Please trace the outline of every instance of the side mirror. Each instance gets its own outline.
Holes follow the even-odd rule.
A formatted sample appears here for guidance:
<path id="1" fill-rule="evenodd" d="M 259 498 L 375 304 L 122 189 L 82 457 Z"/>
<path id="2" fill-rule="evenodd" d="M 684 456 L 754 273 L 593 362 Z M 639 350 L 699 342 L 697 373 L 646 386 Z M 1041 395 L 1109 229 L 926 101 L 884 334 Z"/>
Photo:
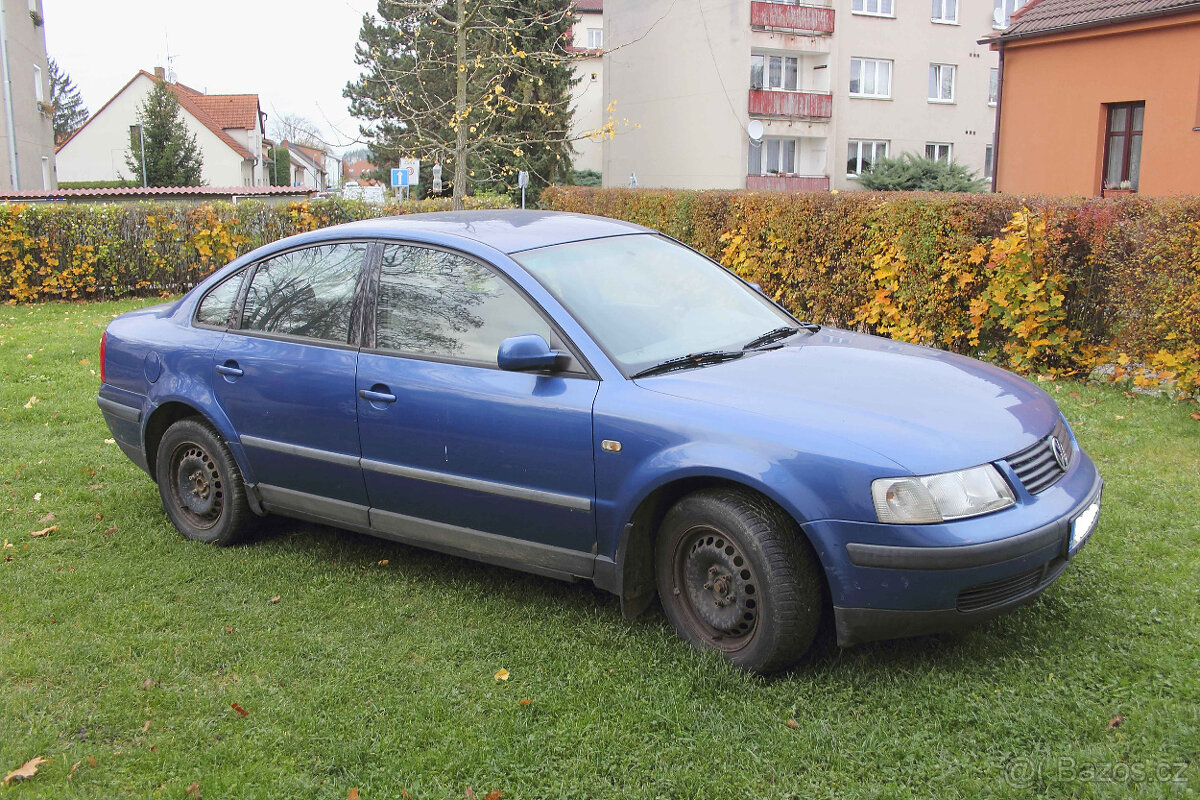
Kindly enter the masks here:
<path id="1" fill-rule="evenodd" d="M 497 362 L 500 369 L 510 371 L 537 371 L 554 369 L 557 365 L 561 353 L 551 350 L 544 338 L 536 334 L 528 334 L 511 337 L 502 341 L 498 349 Z"/>

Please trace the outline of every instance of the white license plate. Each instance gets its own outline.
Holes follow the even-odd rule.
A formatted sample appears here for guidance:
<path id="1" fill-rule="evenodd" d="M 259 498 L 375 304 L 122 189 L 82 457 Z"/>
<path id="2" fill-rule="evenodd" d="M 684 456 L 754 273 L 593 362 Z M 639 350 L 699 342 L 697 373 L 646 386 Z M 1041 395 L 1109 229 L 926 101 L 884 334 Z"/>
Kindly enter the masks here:
<path id="1" fill-rule="evenodd" d="M 1100 497 L 1093 501 L 1085 510 L 1072 520 L 1068 548 L 1068 557 L 1074 555 L 1093 533 L 1097 525 L 1100 511 Z"/>

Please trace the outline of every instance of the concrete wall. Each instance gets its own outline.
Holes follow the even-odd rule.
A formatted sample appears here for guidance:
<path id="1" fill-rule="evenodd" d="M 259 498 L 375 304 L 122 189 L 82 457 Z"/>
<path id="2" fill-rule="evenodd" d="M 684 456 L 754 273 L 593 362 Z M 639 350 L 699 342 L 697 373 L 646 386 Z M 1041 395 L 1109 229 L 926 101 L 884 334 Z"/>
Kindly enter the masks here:
<path id="1" fill-rule="evenodd" d="M 602 171 L 602 139 L 584 136 L 587 132 L 598 130 L 607 120 L 603 92 L 603 58 L 598 55 L 581 56 L 573 65 L 573 71 L 578 81 L 571 91 L 574 102 L 574 115 L 571 133 L 575 154 L 573 161 L 573 169 Z M 573 28 L 573 46 L 578 49 L 587 49 L 587 31 L 590 27 L 603 30 L 604 23 L 603 14 L 592 12 L 579 12 L 580 20 Z"/>
<path id="2" fill-rule="evenodd" d="M 932 23 L 929 0 L 894 0 L 895 17 L 888 18 L 852 13 L 852 0 L 836 0 L 835 54 L 830 67 L 834 95 L 832 155 L 829 165 L 833 188 L 854 189 L 859 184 L 845 172 L 849 140 L 875 139 L 889 141 L 889 156 L 910 152 L 923 156 L 927 142 L 951 143 L 953 159 L 984 175 L 985 148 L 992 144 L 996 109 L 988 104 L 990 68 L 998 66 L 998 55 L 976 41 L 992 31 L 993 4 L 969 0 L 959 0 L 958 24 Z M 848 91 L 852 58 L 893 59 L 891 100 L 851 97 Z M 956 65 L 954 103 L 947 104 L 928 101 L 928 76 L 930 63 Z"/>
<path id="3" fill-rule="evenodd" d="M 997 189 L 1004 192 L 1100 195 L 1107 103 L 1145 101 L 1145 116 L 1138 193 L 1153 195 L 1174 195 L 1200 192 L 1200 68 L 1200 14 L 1192 13 L 1056 36 L 1017 40 L 1005 46 Z"/>
<path id="4" fill-rule="evenodd" d="M 57 188 L 53 134 L 53 116 L 38 109 L 35 83 L 40 81 L 42 96 L 49 103 L 49 79 L 44 26 L 34 25 L 28 0 L 0 0 L 0 7 L 4 16 L 11 97 L 17 154 L 17 181 L 11 173 L 7 124 L 0 110 L 0 188 L 38 191 Z M 44 13 L 38 0 L 39 13 Z M 39 69 L 41 78 L 34 79 Z"/>
<path id="5" fill-rule="evenodd" d="M 145 75 L 138 75 L 128 86 L 90 119 L 86 126 L 58 151 L 59 178 L 64 181 L 87 181 L 140 180 L 140 175 L 133 175 L 124 159 L 129 146 L 129 126 L 135 123 L 139 107 L 155 82 Z M 202 181 L 211 186 L 237 186 L 252 185 L 249 165 L 243 163 L 243 158 L 210 130 L 184 110 L 180 115 L 190 133 L 194 133 L 203 156 Z"/>
<path id="6" fill-rule="evenodd" d="M 890 154 L 913 152 L 923 155 L 928 142 L 951 143 L 953 158 L 982 174 L 994 127 L 995 108 L 988 103 L 990 71 L 999 58 L 975 40 L 992 31 L 992 4 L 960 0 L 958 24 L 932 23 L 929 0 L 894 0 L 896 15 L 884 18 L 852 13 L 852 0 L 834 0 L 835 19 L 833 35 L 793 35 L 776 31 L 750 29 L 750 0 L 695 0 L 689 4 L 662 0 L 606 0 L 605 100 L 616 103 L 616 117 L 642 126 L 619 129 L 615 138 L 604 145 L 604 183 L 613 186 L 626 186 L 633 171 L 641 187 L 738 188 L 746 187 L 751 53 L 799 57 L 799 90 L 831 92 L 834 97 L 830 119 L 763 119 L 765 136 L 797 139 L 797 174 L 828 177 L 832 188 L 855 189 L 859 183 L 845 173 L 848 144 L 851 139 L 888 140 Z M 850 60 L 857 57 L 893 60 L 891 98 L 884 100 L 849 97 Z M 928 99 L 928 73 L 931 62 L 956 65 L 954 102 L 932 104 Z"/>

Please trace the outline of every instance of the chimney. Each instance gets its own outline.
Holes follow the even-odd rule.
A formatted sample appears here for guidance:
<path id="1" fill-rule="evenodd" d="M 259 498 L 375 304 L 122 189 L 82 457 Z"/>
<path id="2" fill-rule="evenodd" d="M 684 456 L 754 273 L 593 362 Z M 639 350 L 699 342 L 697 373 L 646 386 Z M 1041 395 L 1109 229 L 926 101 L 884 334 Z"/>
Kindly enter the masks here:
<path id="1" fill-rule="evenodd" d="M 165 80 L 165 69 L 160 66 L 154 68 L 154 74 L 157 79 L 161 80 Z"/>

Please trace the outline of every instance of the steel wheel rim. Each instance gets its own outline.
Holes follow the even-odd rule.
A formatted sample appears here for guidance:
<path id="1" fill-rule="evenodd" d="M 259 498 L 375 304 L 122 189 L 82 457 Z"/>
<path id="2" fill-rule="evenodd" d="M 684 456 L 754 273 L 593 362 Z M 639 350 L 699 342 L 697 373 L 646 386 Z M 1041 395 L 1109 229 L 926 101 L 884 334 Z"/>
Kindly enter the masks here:
<path id="1" fill-rule="evenodd" d="M 718 530 L 705 526 L 696 526 L 685 532 L 675 550 L 672 567 L 675 594 L 679 599 L 679 604 L 691 627 L 711 647 L 728 652 L 742 649 L 750 642 L 756 632 L 760 610 L 760 583 L 744 553 L 735 541 Z"/>
<path id="2" fill-rule="evenodd" d="M 184 442 L 175 448 L 171 456 L 170 485 L 173 503 L 189 525 L 198 529 L 209 529 L 217 524 L 223 512 L 224 498 L 223 484 L 216 462 L 201 445 L 192 442 Z"/>

